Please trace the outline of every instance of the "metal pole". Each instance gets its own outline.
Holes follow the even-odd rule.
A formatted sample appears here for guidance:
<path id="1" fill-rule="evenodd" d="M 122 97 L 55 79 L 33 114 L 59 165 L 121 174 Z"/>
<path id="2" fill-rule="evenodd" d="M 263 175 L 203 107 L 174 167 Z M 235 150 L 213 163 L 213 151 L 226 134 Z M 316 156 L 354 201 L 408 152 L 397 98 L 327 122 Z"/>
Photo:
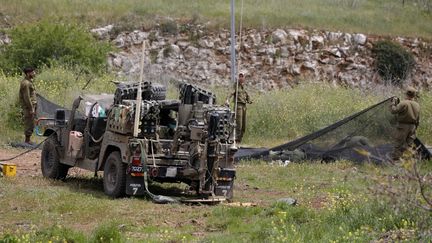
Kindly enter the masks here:
<path id="1" fill-rule="evenodd" d="M 235 83 L 236 81 L 236 60 L 235 43 L 236 45 L 235 36 L 235 6 L 234 1 L 236 0 L 231 0 L 231 79 L 232 83 Z"/>
<path id="2" fill-rule="evenodd" d="M 236 118 L 237 120 L 237 105 L 238 87 L 238 83 L 236 78 L 237 74 L 236 65 L 236 55 L 235 46 L 236 42 L 235 37 L 235 5 L 234 1 L 236 0 L 231 0 L 231 80 L 234 85 L 235 83 L 235 94 L 234 115 L 234 120 L 237 125 Z M 236 133 L 237 128 L 236 126 L 233 132 L 234 138 L 233 148 L 234 147 L 236 147 L 236 138 L 237 134 Z"/>
<path id="3" fill-rule="evenodd" d="M 139 132 L 140 114 L 141 110 L 142 94 L 142 86 L 141 84 L 143 80 L 144 70 L 144 64 L 145 44 L 145 40 L 143 40 L 142 47 L 140 73 L 138 88 L 137 97 L 135 107 L 136 107 L 135 114 L 134 126 L 133 135 L 134 137 L 138 137 Z"/>

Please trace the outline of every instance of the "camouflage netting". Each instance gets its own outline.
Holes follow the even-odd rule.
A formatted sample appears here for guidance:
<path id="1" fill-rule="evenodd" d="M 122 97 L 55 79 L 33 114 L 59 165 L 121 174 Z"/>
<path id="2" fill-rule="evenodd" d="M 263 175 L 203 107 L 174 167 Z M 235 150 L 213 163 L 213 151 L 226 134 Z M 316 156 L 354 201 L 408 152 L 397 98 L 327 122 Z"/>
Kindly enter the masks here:
<path id="1" fill-rule="evenodd" d="M 308 135 L 282 145 L 266 150 L 257 151 L 251 150 L 250 151 L 244 150 L 235 155 L 237 160 L 249 158 L 261 158 L 296 161 L 305 160 L 316 160 L 326 162 L 338 160 L 350 160 L 356 162 L 369 161 L 380 163 L 389 160 L 393 147 L 393 136 L 396 123 L 395 115 L 390 113 L 391 97 L 364 110 L 343 119 L 329 126 Z M 418 139 L 415 142 L 423 158 L 430 158 L 430 153 Z"/>
<path id="2" fill-rule="evenodd" d="M 37 114 L 38 118 L 54 118 L 57 109 L 66 109 L 48 100 L 42 96 L 38 94 L 37 95 L 37 106 L 38 104 L 37 110 Z M 66 117 L 70 117 L 69 116 L 70 111 L 68 109 L 66 112 Z"/>

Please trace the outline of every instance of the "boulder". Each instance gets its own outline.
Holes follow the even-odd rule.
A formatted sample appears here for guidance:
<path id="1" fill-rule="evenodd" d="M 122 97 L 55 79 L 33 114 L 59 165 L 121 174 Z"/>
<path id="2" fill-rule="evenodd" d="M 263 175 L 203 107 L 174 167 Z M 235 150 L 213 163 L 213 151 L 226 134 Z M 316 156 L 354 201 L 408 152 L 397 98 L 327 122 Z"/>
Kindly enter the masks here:
<path id="1" fill-rule="evenodd" d="M 280 29 L 278 29 L 274 31 L 271 36 L 272 38 L 272 42 L 275 43 L 280 43 L 284 44 L 286 42 L 287 34 L 284 30 Z"/>
<path id="2" fill-rule="evenodd" d="M 313 36 L 311 38 L 312 49 L 314 49 L 314 50 L 322 48 L 324 45 L 324 37 L 317 35 Z"/>
<path id="3" fill-rule="evenodd" d="M 300 36 L 303 36 L 303 33 L 301 31 L 293 29 L 289 29 L 291 30 L 288 30 L 287 35 L 288 38 L 293 40 L 297 42 Z"/>
<path id="4" fill-rule="evenodd" d="M 287 46 L 282 46 L 280 49 L 280 53 L 281 57 L 285 58 L 288 57 L 289 57 L 290 53 Z"/>
<path id="5" fill-rule="evenodd" d="M 276 53 L 276 48 L 272 46 L 268 46 L 270 47 L 266 48 L 265 53 L 270 56 L 274 56 Z"/>
<path id="6" fill-rule="evenodd" d="M 114 26 L 112 25 L 108 25 L 103 27 L 92 29 L 91 28 L 90 32 L 99 39 L 101 40 L 105 39 L 109 39 L 110 37 L 110 33 L 112 30 Z"/>
<path id="7" fill-rule="evenodd" d="M 183 54 L 186 59 L 191 59 L 198 56 L 199 50 L 198 48 L 192 46 L 188 46 L 184 52 Z"/>
<path id="8" fill-rule="evenodd" d="M 190 44 L 190 42 L 186 41 L 177 41 L 177 43 L 176 43 L 181 49 L 185 50 Z"/>
<path id="9" fill-rule="evenodd" d="M 340 40 L 343 35 L 343 33 L 341 32 L 328 32 L 327 35 L 328 41 L 332 42 L 336 42 Z"/>
<path id="10" fill-rule="evenodd" d="M 147 39 L 149 34 L 146 32 L 138 31 L 134 31 L 128 36 L 130 36 L 131 42 L 135 45 L 142 44 L 143 41 Z"/>
<path id="11" fill-rule="evenodd" d="M 200 39 L 198 42 L 198 45 L 204 48 L 213 48 L 214 46 L 214 42 L 213 42 L 209 40 L 204 39 Z"/>
<path id="12" fill-rule="evenodd" d="M 113 41 L 114 45 L 118 48 L 123 48 L 129 46 L 130 42 L 129 44 L 129 37 L 126 33 L 122 33 L 118 35 Z"/>
<path id="13" fill-rule="evenodd" d="M 351 37 L 353 38 L 353 43 L 357 44 L 358 45 L 365 45 L 367 41 L 367 39 L 366 35 L 362 34 L 355 34 Z"/>
<path id="14" fill-rule="evenodd" d="M 169 48 L 169 51 L 168 56 L 174 58 L 179 58 L 181 54 L 181 50 L 180 47 L 174 44 L 170 44 L 172 45 L 168 45 L 170 46 L 166 48 Z"/>
<path id="15" fill-rule="evenodd" d="M 256 33 L 254 34 L 250 34 L 249 37 L 251 40 L 251 41 L 255 47 L 259 46 L 260 44 L 261 46 L 262 38 L 260 33 Z"/>
<path id="16" fill-rule="evenodd" d="M 296 65 L 297 64 L 293 64 L 289 67 L 288 72 L 289 73 L 293 75 L 297 76 L 301 74 L 301 71 L 300 66 Z"/>

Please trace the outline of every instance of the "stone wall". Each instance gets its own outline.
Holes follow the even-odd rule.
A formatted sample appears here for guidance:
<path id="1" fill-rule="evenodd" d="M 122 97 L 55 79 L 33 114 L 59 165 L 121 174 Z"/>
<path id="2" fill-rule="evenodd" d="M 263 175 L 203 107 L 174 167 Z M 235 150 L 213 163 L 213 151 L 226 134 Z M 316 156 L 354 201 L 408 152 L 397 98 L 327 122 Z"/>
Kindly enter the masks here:
<path id="1" fill-rule="evenodd" d="M 292 85 L 303 79 L 328 82 L 351 87 L 368 87 L 372 85 L 387 83 L 378 76 L 373 65 L 374 60 L 371 54 L 372 43 L 380 38 L 367 35 L 325 31 L 290 29 L 281 29 L 262 31 L 251 29 L 243 32 L 242 38 L 242 49 L 238 53 L 240 57 L 240 70 L 245 71 L 248 77 L 249 83 L 260 89 L 270 89 Z M 202 31 L 202 38 L 192 39 L 188 33 L 169 35 L 163 35 L 157 30 L 147 32 L 139 31 L 128 33 L 122 33 L 112 40 L 120 51 L 112 54 L 109 59 L 109 65 L 121 75 L 136 75 L 139 70 L 140 48 L 143 40 L 148 40 L 150 44 L 146 52 L 146 63 L 151 73 L 156 74 L 169 75 L 174 78 L 200 83 L 228 85 L 230 77 L 230 36 L 229 31 L 224 29 L 217 32 L 208 32 Z M 407 82 L 418 87 L 425 89 L 432 87 L 432 44 L 417 38 L 406 38 L 398 37 L 392 39 L 409 49 L 414 54 L 417 65 L 412 75 Z"/>
<path id="2" fill-rule="evenodd" d="M 369 87 L 387 82 L 381 79 L 374 68 L 374 60 L 371 53 L 372 43 L 384 37 L 369 36 L 360 34 L 312 30 L 292 29 L 260 30 L 251 29 L 242 33 L 242 48 L 237 47 L 240 64 L 240 70 L 246 72 L 248 82 L 257 88 L 264 90 L 295 85 L 300 80 L 323 81 L 350 87 Z M 204 26 L 197 25 L 188 27 L 188 31 L 177 33 L 162 33 L 159 27 L 149 31 L 122 32 L 117 36 L 113 36 L 113 25 L 91 30 L 93 34 L 99 38 L 111 41 L 118 49 L 109 55 L 108 62 L 111 69 L 116 72 L 121 78 L 126 80 L 138 77 L 141 54 L 141 44 L 143 40 L 147 40 L 149 44 L 146 50 L 145 60 L 146 73 L 160 78 L 182 80 L 191 82 L 224 85 L 230 85 L 230 35 L 229 30 L 207 31 Z M 432 89 L 432 43 L 418 38 L 410 38 L 396 37 L 391 39 L 401 44 L 413 53 L 417 64 L 407 83 L 423 89 Z M 0 35 L 0 45 L 9 43 L 10 39 L 4 35 Z"/>

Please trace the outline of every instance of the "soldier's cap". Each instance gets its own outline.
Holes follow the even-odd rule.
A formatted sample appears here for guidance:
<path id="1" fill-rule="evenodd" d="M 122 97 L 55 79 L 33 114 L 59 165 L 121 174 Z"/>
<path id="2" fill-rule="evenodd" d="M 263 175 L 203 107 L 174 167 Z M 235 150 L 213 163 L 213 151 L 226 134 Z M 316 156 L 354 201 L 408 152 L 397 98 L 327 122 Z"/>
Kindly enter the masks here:
<path id="1" fill-rule="evenodd" d="M 23 72 L 26 74 L 31 72 L 35 70 L 33 67 L 25 67 L 24 69 L 23 67 Z"/>
<path id="2" fill-rule="evenodd" d="M 411 87 L 407 87 L 405 93 L 407 96 L 411 97 L 415 97 L 417 94 L 417 90 L 415 88 Z"/>
<path id="3" fill-rule="evenodd" d="M 239 72 L 239 76 L 245 76 L 244 72 Z"/>

